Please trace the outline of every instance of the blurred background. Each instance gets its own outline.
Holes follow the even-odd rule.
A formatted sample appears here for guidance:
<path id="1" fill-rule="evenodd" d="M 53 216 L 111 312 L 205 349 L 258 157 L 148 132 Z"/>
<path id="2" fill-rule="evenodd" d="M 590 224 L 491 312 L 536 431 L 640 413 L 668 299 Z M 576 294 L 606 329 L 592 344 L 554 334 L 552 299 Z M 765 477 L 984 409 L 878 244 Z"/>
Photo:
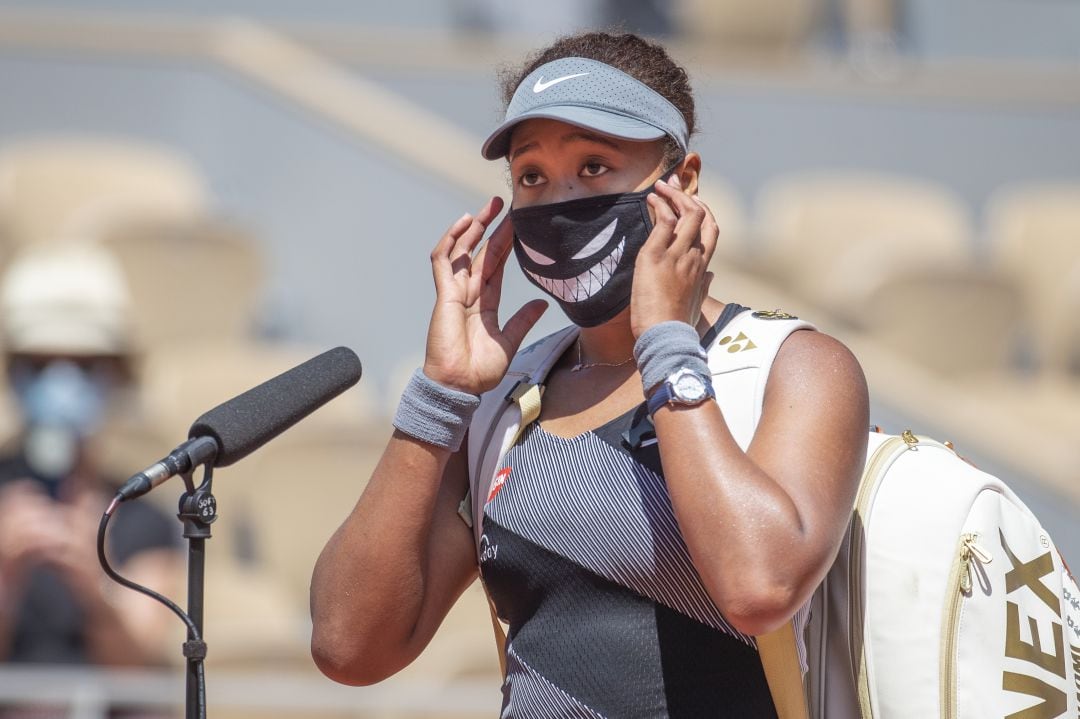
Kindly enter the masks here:
<path id="1" fill-rule="evenodd" d="M 469 590 L 423 657 L 401 675 L 374 688 L 348 689 L 320 677 L 308 657 L 307 585 L 317 552 L 354 503 L 389 433 L 388 416 L 409 373 L 419 363 L 433 296 L 427 254 L 450 222 L 495 194 L 509 195 L 504 167 L 479 158 L 479 143 L 501 114 L 496 70 L 568 31 L 616 26 L 661 38 L 695 81 L 700 131 L 693 143 L 704 159 L 703 193 L 722 223 L 712 294 L 723 300 L 799 314 L 851 345 L 870 377 L 874 422 L 890 433 L 908 428 L 955 442 L 960 453 L 1007 480 L 1040 516 L 1067 558 L 1080 562 L 1080 41 L 1080 3 L 1067 0 L 548 0 L 542 3 L 452 0 L 359 3 L 336 0 L 0 0 L 0 325 L 11 381 L 0 416 L 9 451 L 34 466 L 56 465 L 68 445 L 38 432 L 18 367 L 57 366 L 51 388 L 91 375 L 111 390 L 93 434 L 93 471 L 104 479 L 129 476 L 178 444 L 196 415 L 331 345 L 350 345 L 365 364 L 361 384 L 250 458 L 215 475 L 220 517 L 207 548 L 208 688 L 213 717 L 492 717 L 498 705 L 498 666 L 482 594 Z M 103 672 L 85 661 L 35 662 L 0 653 L 0 716 L 106 717 L 110 706 L 135 709 L 125 716 L 178 716 L 183 700 L 178 621 L 161 650 L 141 666 Z M 171 521 L 180 554 L 176 483 L 147 497 Z M 537 292 L 511 270 L 503 297 L 507 314 Z M 161 571 L 157 586 L 182 599 L 182 573 Z M 565 323 L 553 309 L 533 332 L 537 336 Z"/>

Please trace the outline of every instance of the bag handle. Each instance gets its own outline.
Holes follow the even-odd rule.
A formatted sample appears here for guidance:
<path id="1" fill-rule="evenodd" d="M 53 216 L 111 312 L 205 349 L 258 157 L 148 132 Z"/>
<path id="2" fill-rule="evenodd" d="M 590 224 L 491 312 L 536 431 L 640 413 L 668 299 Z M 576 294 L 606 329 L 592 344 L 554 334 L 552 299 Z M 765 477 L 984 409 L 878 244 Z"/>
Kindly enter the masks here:
<path id="1" fill-rule="evenodd" d="M 789 621 L 773 632 L 756 637 L 756 642 L 768 685 L 779 719 L 808 719 L 808 711 L 800 663 L 798 657 L 794 621 Z"/>

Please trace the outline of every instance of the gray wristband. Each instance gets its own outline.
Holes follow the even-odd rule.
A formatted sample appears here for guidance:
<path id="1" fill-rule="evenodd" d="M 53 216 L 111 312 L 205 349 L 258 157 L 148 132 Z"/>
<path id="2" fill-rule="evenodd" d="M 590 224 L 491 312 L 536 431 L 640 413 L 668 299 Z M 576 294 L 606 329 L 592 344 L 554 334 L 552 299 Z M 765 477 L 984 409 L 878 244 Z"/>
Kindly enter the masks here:
<path id="1" fill-rule="evenodd" d="M 681 368 L 688 368 L 705 377 L 710 377 L 706 352 L 701 346 L 699 337 L 695 328 L 685 322 L 675 321 L 668 321 L 654 325 L 641 334 L 634 345 L 634 354 L 642 379 L 643 389 L 646 396 L 656 387 Z"/>
<path id="2" fill-rule="evenodd" d="M 472 416 L 480 402 L 479 396 L 447 387 L 429 379 L 419 367 L 413 374 L 401 397 L 393 423 L 396 428 L 406 434 L 427 443 L 457 451 L 460 447 Z"/>

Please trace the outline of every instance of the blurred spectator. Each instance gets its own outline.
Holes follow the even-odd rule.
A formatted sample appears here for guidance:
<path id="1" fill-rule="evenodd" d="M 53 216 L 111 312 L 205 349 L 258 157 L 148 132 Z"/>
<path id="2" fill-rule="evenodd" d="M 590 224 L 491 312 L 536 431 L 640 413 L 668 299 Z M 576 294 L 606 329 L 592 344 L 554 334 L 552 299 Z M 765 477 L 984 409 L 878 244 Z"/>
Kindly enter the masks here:
<path id="1" fill-rule="evenodd" d="M 105 577 L 95 556 L 98 521 L 116 486 L 99 472 L 94 442 L 109 411 L 115 410 L 132 387 L 132 352 L 128 322 L 129 301 L 122 274 L 105 250 L 85 244 L 36 247 L 14 259 L 0 282 L 0 324 L 9 384 L 22 417 L 19 432 L 0 452 L 0 656 L 0 662 L 73 663 L 139 666 L 162 663 L 176 646 L 164 646 L 173 636 L 175 618 L 148 598 L 114 584 Z M 116 513 L 110 525 L 109 558 L 123 575 L 169 594 L 182 586 L 183 556 L 178 550 L 180 524 L 144 502 L 132 502 Z"/>

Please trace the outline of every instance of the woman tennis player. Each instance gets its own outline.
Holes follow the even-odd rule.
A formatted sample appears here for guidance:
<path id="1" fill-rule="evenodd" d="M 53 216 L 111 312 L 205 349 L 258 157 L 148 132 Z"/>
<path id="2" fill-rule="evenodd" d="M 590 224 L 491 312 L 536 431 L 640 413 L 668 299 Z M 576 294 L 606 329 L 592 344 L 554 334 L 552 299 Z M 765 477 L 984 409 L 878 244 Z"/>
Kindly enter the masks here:
<path id="1" fill-rule="evenodd" d="M 353 512 L 326 545 L 312 581 L 313 655 L 323 673 L 347 685 L 376 683 L 406 666 L 421 653 L 460 594 L 480 575 L 501 618 L 509 623 L 502 717 L 767 717 L 775 714 L 753 637 L 805 616 L 808 601 L 837 553 L 864 460 L 869 399 L 860 366 L 847 349 L 824 333 L 798 330 L 783 342 L 768 374 L 761 416 L 744 451 L 722 412 L 703 348 L 738 308 L 710 297 L 708 265 L 718 237 L 717 223 L 697 194 L 703 159 L 688 146 L 694 130 L 694 104 L 686 73 L 658 46 L 630 34 L 587 33 L 563 39 L 533 56 L 507 86 L 507 115 L 482 146 L 484 158 L 508 163 L 512 182 L 510 213 L 492 228 L 505 203 L 499 197 L 453 223 L 430 255 L 437 296 L 424 361 L 405 391 L 395 421 L 396 430 Z M 548 304 L 531 300 L 500 326 L 498 315 L 502 275 L 511 252 L 528 279 L 557 304 L 576 327 L 545 379 L 541 412 L 500 460 L 499 481 L 482 504 L 477 535 L 458 514 L 472 468 L 462 444 L 481 396 L 500 385 L 522 341 Z M 653 443 L 625 441 L 641 422 L 652 423 Z M 732 342 L 729 352 L 750 348 L 750 341 Z"/>

